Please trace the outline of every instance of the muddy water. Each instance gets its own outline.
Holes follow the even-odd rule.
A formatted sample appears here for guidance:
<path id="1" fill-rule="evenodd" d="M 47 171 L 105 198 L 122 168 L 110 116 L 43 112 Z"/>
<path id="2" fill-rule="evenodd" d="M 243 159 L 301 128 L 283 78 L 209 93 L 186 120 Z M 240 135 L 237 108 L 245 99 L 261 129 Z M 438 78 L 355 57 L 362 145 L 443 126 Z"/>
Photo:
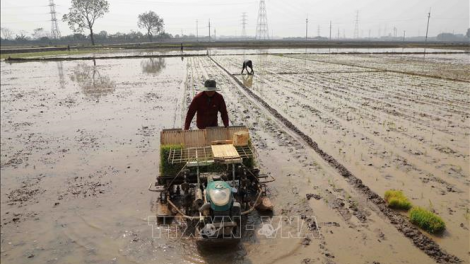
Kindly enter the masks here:
<path id="1" fill-rule="evenodd" d="M 179 262 L 185 247 L 179 243 L 152 238 L 147 219 L 151 214 L 153 198 L 147 191 L 148 185 L 158 173 L 159 132 L 162 128 L 170 128 L 178 125 L 175 114 L 185 73 L 185 63 L 178 59 L 143 59 L 145 60 L 67 62 L 11 64 L 2 64 L 1 78 L 2 116 L 1 160 L 2 226 L 2 263 L 75 263 L 79 262 L 104 263 L 144 262 L 155 259 L 164 259 Z"/>
<path id="2" fill-rule="evenodd" d="M 429 263 L 433 261 L 392 225 L 377 208 L 355 189 L 334 169 L 238 87 L 236 83 L 207 57 L 104 60 L 96 61 L 2 64 L 1 79 L 1 152 L 1 212 L 2 226 L 1 255 L 3 263 L 206 263 L 386 263 Z M 430 236 L 452 253 L 464 260 L 468 244 L 468 222 L 463 221 L 469 192 L 457 185 L 467 184 L 468 170 L 446 166 L 446 160 L 469 161 L 464 142 L 468 139 L 465 102 L 466 98 L 449 93 L 442 95 L 455 100 L 455 105 L 438 108 L 441 118 L 454 119 L 441 113 L 461 115 L 464 123 L 450 128 L 438 119 L 432 136 L 426 135 L 428 120 L 419 123 L 420 114 L 402 117 L 407 126 L 415 124 L 410 133 L 391 129 L 395 140 L 405 138 L 414 147 L 422 149 L 423 156 L 411 160 L 407 151 L 392 149 L 397 157 L 387 158 L 373 153 L 399 143 L 381 139 L 364 127 L 344 126 L 344 112 L 332 108 L 334 104 L 354 108 L 364 100 L 355 96 L 351 101 L 333 98 L 315 102 L 318 92 L 309 93 L 306 88 L 329 84 L 330 77 L 315 79 L 326 71 L 336 72 L 361 79 L 364 71 L 376 74 L 376 70 L 316 63 L 305 60 L 258 55 L 255 59 L 255 76 L 239 76 L 240 80 L 280 111 L 290 109 L 284 114 L 318 141 L 325 150 L 362 178 L 365 184 L 381 195 L 385 189 L 406 187 L 405 192 L 416 204 L 425 205 L 431 198 L 437 212 L 450 222 L 449 230 L 442 238 Z M 211 77 L 217 80 L 227 104 L 232 125 L 247 124 L 257 149 L 261 170 L 277 178 L 268 191 L 276 206 L 274 217 L 265 217 L 254 213 L 247 218 L 247 229 L 242 243 L 227 249 L 207 250 L 198 248 L 193 239 L 177 235 L 185 225 L 173 225 L 170 229 L 154 227 L 154 196 L 146 189 L 158 174 L 159 131 L 164 128 L 180 127 L 189 103 L 204 79 Z M 261 232 L 266 222 L 287 232 L 300 230 L 299 235 L 286 238 L 279 235 L 268 237 Z M 239 62 L 244 56 L 222 56 L 215 58 L 234 73 L 239 73 Z M 427 113 L 426 104 L 437 100 L 431 96 L 440 91 L 435 87 L 435 92 L 417 100 Z M 311 224 L 298 229 L 295 221 L 289 222 L 280 217 L 298 217 Z M 425 174 L 423 169 L 434 170 L 428 163 L 432 161 L 441 166 L 435 178 Z M 334 81 L 329 96 L 338 94 L 337 83 L 348 83 L 340 74 Z M 411 108 L 396 98 L 387 107 Z M 436 153 L 436 149 L 456 151 L 455 157 Z M 403 154 L 411 165 L 404 170 L 399 167 Z M 371 126 L 372 122 L 364 116 L 357 125 Z M 404 86 L 398 83 L 393 86 L 403 98 Z M 460 87 L 446 83 L 454 91 L 466 94 Z M 276 99 L 288 95 L 294 105 Z M 325 107 L 315 111 L 309 108 L 299 109 L 295 106 Z M 399 118 L 394 116 L 395 127 L 400 128 Z M 387 112 L 372 119 L 377 123 Z M 423 136 L 423 141 L 415 140 L 415 136 Z M 436 136 L 440 144 L 431 144 Z M 383 129 L 381 122 L 373 129 Z M 380 168 L 383 162 L 393 165 Z M 297 94 L 298 90 L 304 93 L 303 99 Z M 354 115 L 365 115 L 358 109 Z M 449 186 L 460 192 L 448 191 Z M 446 202 L 456 206 L 443 206 Z M 370 91 L 367 96 L 375 99 Z"/>

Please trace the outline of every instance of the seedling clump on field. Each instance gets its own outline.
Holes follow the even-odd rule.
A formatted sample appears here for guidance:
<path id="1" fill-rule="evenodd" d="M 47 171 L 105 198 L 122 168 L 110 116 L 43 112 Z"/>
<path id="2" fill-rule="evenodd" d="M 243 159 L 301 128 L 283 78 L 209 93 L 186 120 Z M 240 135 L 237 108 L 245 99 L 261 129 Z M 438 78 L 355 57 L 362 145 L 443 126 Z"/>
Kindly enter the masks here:
<path id="1" fill-rule="evenodd" d="M 441 232 L 446 229 L 445 228 L 445 222 L 440 217 L 429 211 L 423 208 L 419 207 L 414 207 L 416 208 L 411 209 L 410 214 L 409 212 L 410 222 L 431 233 L 437 233 Z"/>
<path id="2" fill-rule="evenodd" d="M 385 192 L 384 198 L 390 208 L 407 210 L 411 208 L 412 206 L 411 202 L 408 199 L 403 193 L 402 191 L 396 190 L 389 190 Z"/>

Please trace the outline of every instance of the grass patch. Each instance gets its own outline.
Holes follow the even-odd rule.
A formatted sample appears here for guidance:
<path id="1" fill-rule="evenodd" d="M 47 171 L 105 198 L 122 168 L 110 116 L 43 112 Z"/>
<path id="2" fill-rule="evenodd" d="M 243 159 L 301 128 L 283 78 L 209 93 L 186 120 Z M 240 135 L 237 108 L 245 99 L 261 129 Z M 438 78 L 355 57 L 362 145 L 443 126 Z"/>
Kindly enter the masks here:
<path id="1" fill-rule="evenodd" d="M 409 214 L 410 220 L 410 222 L 431 233 L 437 233 L 441 232 L 445 230 L 445 222 L 440 217 L 429 211 L 423 208 L 419 207 L 416 207 L 412 208 Z"/>
<path id="2" fill-rule="evenodd" d="M 388 205 L 388 207 L 396 209 L 407 210 L 411 208 L 412 206 L 411 202 L 408 199 L 403 193 L 402 191 L 396 190 L 389 190 L 385 192 L 384 198 Z"/>

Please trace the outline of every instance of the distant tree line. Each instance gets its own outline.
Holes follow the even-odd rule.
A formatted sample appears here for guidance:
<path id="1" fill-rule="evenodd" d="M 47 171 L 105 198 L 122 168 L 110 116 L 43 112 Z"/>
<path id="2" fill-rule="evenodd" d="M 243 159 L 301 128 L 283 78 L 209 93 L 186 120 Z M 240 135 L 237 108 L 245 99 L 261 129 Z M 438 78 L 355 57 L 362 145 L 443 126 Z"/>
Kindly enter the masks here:
<path id="1" fill-rule="evenodd" d="M 465 35 L 463 34 L 445 33 L 441 33 L 437 35 L 436 39 L 439 41 L 464 41 L 469 39 L 470 38 L 469 34 L 469 30 L 468 29 Z"/>
<path id="2" fill-rule="evenodd" d="M 138 16 L 137 26 L 145 30 L 146 35 L 137 31 L 132 31 L 128 33 L 121 33 L 109 34 L 105 31 L 100 31 L 97 35 L 94 31 L 95 22 L 109 12 L 109 2 L 106 0 L 71 0 L 72 5 L 69 9 L 69 13 L 63 15 L 62 20 L 68 23 L 69 27 L 74 33 L 70 35 L 62 37 L 58 39 L 54 38 L 42 28 L 38 28 L 30 35 L 24 31 L 19 32 L 15 34 L 8 28 L 1 28 L 1 45 L 7 45 L 24 44 L 39 45 L 86 44 L 89 40 L 93 46 L 97 41 L 102 44 L 130 42 L 132 43 L 150 41 L 154 40 L 163 41 L 174 37 L 164 31 L 164 20 L 153 11 L 144 12 Z M 87 30 L 87 35 L 84 34 Z"/>
<path id="3" fill-rule="evenodd" d="M 42 30 L 45 34 L 41 36 L 34 33 L 30 35 L 26 32 L 20 32 L 17 34 L 14 33 L 8 37 L 2 35 L 1 40 L 1 45 L 37 45 L 41 46 L 52 45 L 81 45 L 90 44 L 91 40 L 90 35 L 86 35 L 82 33 L 76 33 L 60 37 L 60 39 L 55 39 L 51 38 L 50 33 Z M 125 33 L 119 32 L 112 34 L 107 33 L 107 31 L 101 31 L 97 34 L 94 34 L 94 40 L 95 44 L 107 44 L 130 43 L 141 43 L 149 41 L 148 37 L 141 32 L 136 31 L 132 31 Z M 152 37 L 152 41 L 166 42 L 174 38 L 172 35 L 165 32 L 162 32 L 157 35 Z M 185 40 L 190 37 L 185 36 Z"/>

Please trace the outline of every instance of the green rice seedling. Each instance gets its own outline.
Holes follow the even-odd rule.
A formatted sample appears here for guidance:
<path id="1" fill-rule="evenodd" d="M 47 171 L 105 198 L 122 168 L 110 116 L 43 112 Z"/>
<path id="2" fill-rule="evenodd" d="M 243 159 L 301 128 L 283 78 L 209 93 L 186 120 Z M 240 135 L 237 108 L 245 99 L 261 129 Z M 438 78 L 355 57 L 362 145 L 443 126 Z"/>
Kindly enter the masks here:
<path id="1" fill-rule="evenodd" d="M 171 164 L 168 159 L 170 153 L 170 149 L 177 150 L 181 149 L 184 147 L 181 145 L 162 145 L 160 148 L 160 174 L 163 176 L 174 176 L 183 168 L 184 164 Z"/>
<path id="2" fill-rule="evenodd" d="M 396 190 L 389 190 L 385 192 L 384 198 L 390 208 L 406 210 L 410 209 L 412 206 L 411 202 L 408 199 L 403 193 L 402 191 Z"/>
<path id="3" fill-rule="evenodd" d="M 433 213 L 423 208 L 419 207 L 415 207 L 411 209 L 409 214 L 410 222 L 429 232 L 430 233 L 437 233 L 441 232 L 445 230 L 445 222 L 440 217 Z"/>

